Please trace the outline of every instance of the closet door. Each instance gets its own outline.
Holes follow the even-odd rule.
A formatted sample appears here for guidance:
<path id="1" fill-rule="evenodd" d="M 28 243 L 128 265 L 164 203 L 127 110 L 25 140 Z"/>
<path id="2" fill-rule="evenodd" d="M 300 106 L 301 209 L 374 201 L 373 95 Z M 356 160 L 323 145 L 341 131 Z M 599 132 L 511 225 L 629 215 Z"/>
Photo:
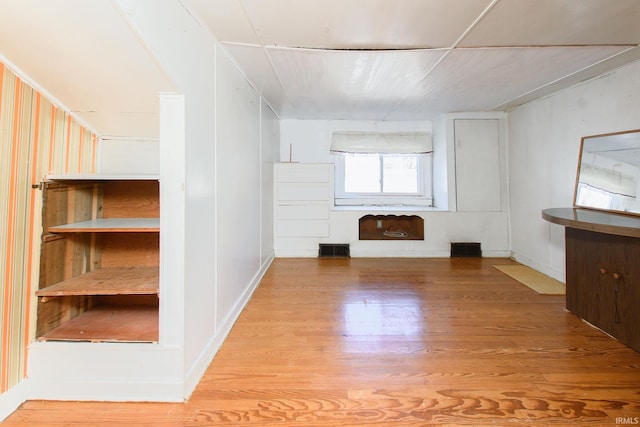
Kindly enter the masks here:
<path id="1" fill-rule="evenodd" d="M 455 142 L 456 188 L 456 202 L 458 211 L 501 211 L 501 178 L 499 136 L 499 121 L 495 119 L 458 119 L 454 120 Z"/>

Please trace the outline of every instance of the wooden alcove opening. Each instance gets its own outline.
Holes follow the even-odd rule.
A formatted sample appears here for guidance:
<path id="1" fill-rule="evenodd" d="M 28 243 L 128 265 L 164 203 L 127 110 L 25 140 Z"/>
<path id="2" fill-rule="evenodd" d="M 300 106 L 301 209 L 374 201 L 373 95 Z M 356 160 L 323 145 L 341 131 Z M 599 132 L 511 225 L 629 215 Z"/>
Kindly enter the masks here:
<path id="1" fill-rule="evenodd" d="M 415 215 L 367 215 L 359 218 L 359 240 L 424 240 L 424 221 L 422 217 Z"/>

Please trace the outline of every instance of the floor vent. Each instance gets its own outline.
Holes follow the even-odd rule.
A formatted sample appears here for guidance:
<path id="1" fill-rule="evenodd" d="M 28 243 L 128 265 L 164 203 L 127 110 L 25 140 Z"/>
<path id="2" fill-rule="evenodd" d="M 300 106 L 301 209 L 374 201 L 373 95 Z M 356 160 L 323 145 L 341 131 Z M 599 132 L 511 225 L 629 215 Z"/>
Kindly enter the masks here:
<path id="1" fill-rule="evenodd" d="M 481 245 L 480 243 L 470 242 L 465 242 L 463 243 L 459 242 L 453 243 L 452 241 L 451 246 L 451 257 L 482 257 Z"/>
<path id="2" fill-rule="evenodd" d="M 319 244 L 319 257 L 350 257 L 350 249 L 349 244 Z"/>

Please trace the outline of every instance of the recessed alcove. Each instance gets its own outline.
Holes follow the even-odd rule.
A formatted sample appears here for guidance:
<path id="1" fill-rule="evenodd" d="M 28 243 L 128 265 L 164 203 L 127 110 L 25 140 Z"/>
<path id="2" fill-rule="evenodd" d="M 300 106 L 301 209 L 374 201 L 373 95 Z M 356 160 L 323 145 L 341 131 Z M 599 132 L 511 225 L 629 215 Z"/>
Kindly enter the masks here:
<path id="1" fill-rule="evenodd" d="M 365 215 L 359 219 L 359 240 L 424 240 L 424 221 L 422 217 L 415 215 Z"/>

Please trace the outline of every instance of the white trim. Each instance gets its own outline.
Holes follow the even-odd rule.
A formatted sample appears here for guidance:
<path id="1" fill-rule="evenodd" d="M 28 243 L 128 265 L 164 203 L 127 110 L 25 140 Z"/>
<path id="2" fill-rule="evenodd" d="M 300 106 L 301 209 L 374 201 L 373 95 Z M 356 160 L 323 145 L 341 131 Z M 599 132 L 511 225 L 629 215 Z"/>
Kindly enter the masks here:
<path id="1" fill-rule="evenodd" d="M 160 174 L 47 174 L 44 179 L 53 181 L 62 180 L 66 181 L 73 180 L 104 181 L 113 180 L 133 180 L 137 181 L 148 180 L 158 181 L 160 178 Z"/>
<path id="2" fill-rule="evenodd" d="M 387 248 L 381 247 L 380 249 L 362 248 L 355 247 L 352 244 L 350 250 L 351 257 L 358 258 L 358 257 L 367 258 L 450 258 L 450 250 L 444 250 L 429 249 L 425 250 L 407 249 L 408 250 L 398 249 L 390 250 Z M 482 258 L 504 258 L 509 256 L 509 250 L 482 250 Z"/>
<path id="3" fill-rule="evenodd" d="M 81 401 L 138 402 L 183 402 L 183 383 L 176 381 L 134 381 L 127 383 L 123 382 L 103 381 L 67 381 L 63 383 L 58 380 L 39 380 L 32 390 L 29 386 L 29 400 Z"/>
<path id="4" fill-rule="evenodd" d="M 447 209 L 442 209 L 437 207 L 415 206 L 395 206 L 391 205 L 387 206 L 371 205 L 351 205 L 349 206 L 334 206 L 330 209 L 333 211 L 353 211 L 366 213 L 379 212 L 392 212 L 397 211 L 397 212 L 421 214 L 428 212 L 451 212 Z"/>
<path id="5" fill-rule="evenodd" d="M 390 250 L 388 246 L 384 244 L 386 241 L 381 241 L 380 248 L 358 248 L 358 242 L 352 242 L 350 245 L 350 257 L 353 258 L 450 258 L 450 250 L 427 249 L 423 250 L 409 249 L 396 249 Z M 276 258 L 318 258 L 318 249 L 314 250 L 302 249 L 298 250 L 290 249 L 276 251 Z M 508 258 L 511 253 L 507 250 L 482 250 L 482 258 Z"/>
<path id="6" fill-rule="evenodd" d="M 19 406 L 27 400 L 28 380 L 23 380 L 4 393 L 0 394 L 0 422 L 1 422 L 14 412 Z"/>
<path id="7" fill-rule="evenodd" d="M 512 251 L 510 257 L 514 260 L 524 265 L 532 268 L 540 272 L 561 282 L 566 284 L 566 276 L 565 272 L 561 272 L 553 269 L 548 266 L 543 265 L 535 261 L 530 258 L 523 255 L 518 254 Z"/>
<path id="8" fill-rule="evenodd" d="M 81 342 L 35 342 L 29 346 L 28 373 L 29 378 L 27 398 L 31 400 L 35 399 L 52 400 L 139 401 L 184 401 L 182 377 L 182 352 L 180 348 L 147 343 L 103 343 Z"/>
<path id="9" fill-rule="evenodd" d="M 159 341 L 164 345 L 180 347 L 184 354 L 184 327 L 185 309 L 184 305 L 185 269 L 185 232 L 186 222 L 185 218 L 186 178 L 185 142 L 186 138 L 185 121 L 185 98 L 183 94 L 160 93 L 160 150 L 159 157 L 160 179 L 160 272 Z"/>
<path id="10" fill-rule="evenodd" d="M 417 168 L 418 192 L 414 194 L 362 193 L 348 193 L 344 191 L 345 171 L 345 155 L 349 153 L 336 153 L 335 166 L 334 197 L 334 202 L 335 206 L 375 206 L 413 206 L 417 209 L 432 207 L 433 203 L 433 153 L 419 154 L 413 154 L 417 157 L 418 163 Z M 384 153 L 376 153 L 384 156 Z"/>

